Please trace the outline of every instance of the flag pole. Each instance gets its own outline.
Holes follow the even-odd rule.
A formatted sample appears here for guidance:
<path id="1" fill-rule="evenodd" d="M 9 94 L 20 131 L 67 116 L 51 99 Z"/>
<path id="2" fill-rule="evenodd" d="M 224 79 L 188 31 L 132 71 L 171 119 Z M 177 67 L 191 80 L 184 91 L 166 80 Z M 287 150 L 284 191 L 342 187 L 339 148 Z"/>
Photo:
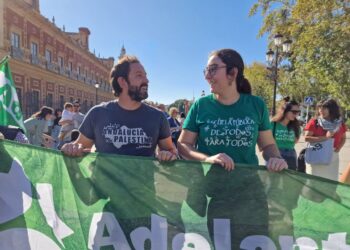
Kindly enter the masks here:
<path id="1" fill-rule="evenodd" d="M 10 59 L 12 57 L 9 55 L 7 55 L 1 59 L 0 64 L 1 64 Z"/>

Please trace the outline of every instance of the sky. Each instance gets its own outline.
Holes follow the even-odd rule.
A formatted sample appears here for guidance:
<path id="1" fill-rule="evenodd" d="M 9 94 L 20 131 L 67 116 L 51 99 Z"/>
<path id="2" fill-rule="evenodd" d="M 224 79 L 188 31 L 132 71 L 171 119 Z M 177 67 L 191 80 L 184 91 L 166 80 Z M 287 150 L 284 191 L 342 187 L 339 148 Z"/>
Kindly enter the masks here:
<path id="1" fill-rule="evenodd" d="M 245 63 L 249 65 L 255 61 L 265 62 L 265 54 L 267 50 L 267 37 L 258 38 L 258 33 L 262 23 L 262 17 L 260 13 L 252 17 L 248 17 L 249 9 L 257 0 L 154 0 L 102 0 L 98 1 L 86 0 L 62 0 L 58 1 L 46 0 L 40 0 L 40 7 L 41 14 L 51 20 L 54 15 L 56 25 L 61 28 L 65 26 L 66 32 L 78 32 L 78 27 L 88 27 L 91 33 L 89 40 L 90 52 L 95 50 L 96 54 L 106 58 L 111 56 L 117 59 L 120 53 L 121 48 L 124 44 L 127 53 L 138 57 L 144 66 L 149 78 L 149 100 L 160 103 L 170 104 L 179 99 L 199 98 L 203 90 L 209 95 L 209 87 L 203 76 L 203 70 L 206 65 L 209 53 L 220 48 L 233 48 L 241 54 Z"/>

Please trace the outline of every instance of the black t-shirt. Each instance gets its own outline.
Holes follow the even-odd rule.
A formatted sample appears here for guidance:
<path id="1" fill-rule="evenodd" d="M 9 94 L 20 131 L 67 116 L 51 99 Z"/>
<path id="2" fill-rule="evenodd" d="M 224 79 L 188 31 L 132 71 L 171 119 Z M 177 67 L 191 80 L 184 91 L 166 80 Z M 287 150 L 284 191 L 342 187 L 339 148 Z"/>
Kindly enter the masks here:
<path id="1" fill-rule="evenodd" d="M 115 100 L 110 102 L 103 103 L 93 108 L 87 113 L 85 118 L 79 129 L 82 134 L 88 138 L 94 141 L 97 152 L 120 154 L 121 155 L 150 156 L 154 156 L 155 149 L 159 140 L 164 139 L 170 136 L 169 126 L 167 120 L 162 112 L 143 103 L 138 109 L 132 111 L 123 109 Z"/>

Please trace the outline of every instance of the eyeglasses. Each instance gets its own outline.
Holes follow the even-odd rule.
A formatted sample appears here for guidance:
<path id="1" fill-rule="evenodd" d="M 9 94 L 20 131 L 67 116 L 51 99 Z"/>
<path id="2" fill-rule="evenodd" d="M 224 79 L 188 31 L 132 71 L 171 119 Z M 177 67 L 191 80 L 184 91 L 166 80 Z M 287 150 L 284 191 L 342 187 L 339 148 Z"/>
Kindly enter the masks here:
<path id="1" fill-rule="evenodd" d="M 208 73 L 209 76 L 212 76 L 216 74 L 217 70 L 222 68 L 226 68 L 228 66 L 223 66 L 214 65 L 207 67 L 203 70 L 203 72 L 205 77 Z"/>
<path id="2" fill-rule="evenodd" d="M 289 111 L 296 115 L 301 113 L 301 111 L 299 110 L 291 110 Z"/>

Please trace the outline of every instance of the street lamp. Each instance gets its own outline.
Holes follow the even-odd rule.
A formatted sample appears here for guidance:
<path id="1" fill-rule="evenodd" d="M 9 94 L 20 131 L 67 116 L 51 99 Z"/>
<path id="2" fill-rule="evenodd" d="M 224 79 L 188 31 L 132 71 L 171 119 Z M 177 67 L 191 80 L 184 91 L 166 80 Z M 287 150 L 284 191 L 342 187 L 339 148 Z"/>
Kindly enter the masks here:
<path id="1" fill-rule="evenodd" d="M 274 84 L 273 100 L 272 115 L 273 117 L 276 113 L 276 96 L 277 92 L 278 72 L 278 67 L 284 56 L 289 54 L 291 46 L 291 40 L 287 40 L 282 43 L 283 36 L 281 34 L 277 34 L 274 38 L 275 52 L 271 49 L 270 48 L 266 54 L 266 60 L 268 64 L 268 69 L 271 70 L 271 76 L 273 80 Z M 280 50 L 282 44 L 282 53 Z"/>
<path id="2" fill-rule="evenodd" d="M 205 96 L 205 92 L 206 91 L 202 90 L 201 95 L 201 97 L 204 97 Z"/>
<path id="3" fill-rule="evenodd" d="M 100 86 L 99 87 L 99 83 L 96 83 L 95 86 L 96 92 L 95 99 L 95 103 L 97 106 L 98 98 L 98 90 Z"/>

